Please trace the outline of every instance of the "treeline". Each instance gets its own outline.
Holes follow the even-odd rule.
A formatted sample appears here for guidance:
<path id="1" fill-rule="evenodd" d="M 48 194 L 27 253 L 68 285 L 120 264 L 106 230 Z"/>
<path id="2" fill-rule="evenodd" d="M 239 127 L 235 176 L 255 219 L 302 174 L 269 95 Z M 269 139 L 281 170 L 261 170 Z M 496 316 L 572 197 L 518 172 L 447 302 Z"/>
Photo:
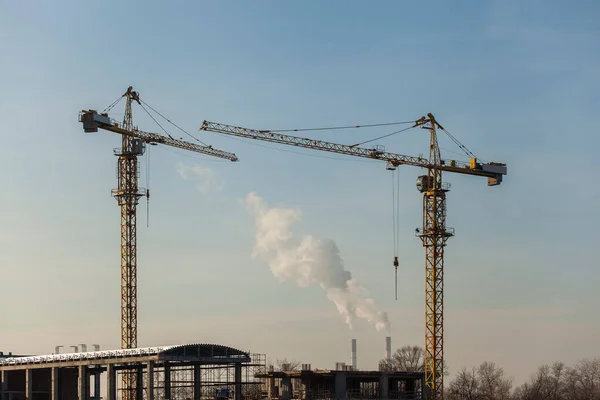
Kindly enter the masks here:
<path id="1" fill-rule="evenodd" d="M 600 400 L 600 358 L 583 359 L 572 367 L 560 362 L 549 365 L 542 365 L 531 376 L 527 382 L 521 385 L 514 385 L 511 377 L 500 367 L 493 362 L 483 362 L 480 366 L 460 369 L 454 379 L 445 383 L 445 400 Z M 393 353 L 390 366 L 384 359 L 380 361 L 380 370 L 415 371 L 424 371 L 424 350 L 417 346 L 406 346 Z M 447 366 L 444 366 L 444 375 L 449 375 Z"/>

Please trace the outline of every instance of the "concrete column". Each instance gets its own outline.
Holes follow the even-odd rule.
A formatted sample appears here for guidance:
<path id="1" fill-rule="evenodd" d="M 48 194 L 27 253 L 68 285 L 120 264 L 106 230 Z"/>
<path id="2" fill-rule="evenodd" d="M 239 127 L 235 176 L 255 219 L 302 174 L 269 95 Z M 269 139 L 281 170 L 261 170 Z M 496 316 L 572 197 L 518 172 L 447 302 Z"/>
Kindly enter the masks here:
<path id="1" fill-rule="evenodd" d="M 193 400 L 200 400 L 201 396 L 201 370 L 200 365 L 194 365 L 194 376 L 193 383 L 194 389 L 193 396 Z"/>
<path id="2" fill-rule="evenodd" d="M 235 391 L 234 396 L 234 400 L 241 400 L 242 396 L 242 367 L 241 363 L 235 363 L 234 371 Z"/>
<path id="3" fill-rule="evenodd" d="M 106 396 L 107 400 L 115 400 L 117 399 L 116 376 L 116 371 L 113 364 L 108 364 L 107 367 L 107 391 Z"/>
<path id="4" fill-rule="evenodd" d="M 95 371 L 94 374 L 94 394 L 95 400 L 100 400 L 101 384 L 101 372 L 99 371 Z"/>
<path id="5" fill-rule="evenodd" d="M 387 373 L 383 373 L 380 375 L 379 390 L 379 396 L 381 399 L 385 399 L 389 398 L 389 378 Z"/>
<path id="6" fill-rule="evenodd" d="M 405 391 L 407 392 L 406 394 L 410 396 L 414 396 L 415 388 L 415 381 L 413 380 L 407 380 L 405 383 Z"/>
<path id="7" fill-rule="evenodd" d="M 343 400 L 347 398 L 347 388 L 346 386 L 347 376 L 346 372 L 342 371 L 335 371 L 334 374 L 335 390 L 334 397 L 339 400 Z"/>
<path id="8" fill-rule="evenodd" d="M 5 400 L 6 396 L 5 397 L 5 392 L 7 389 L 8 382 L 7 379 L 8 376 L 7 371 L 2 370 L 4 371 L 0 371 L 0 400 Z"/>
<path id="9" fill-rule="evenodd" d="M 428 400 L 432 398 L 432 392 L 430 388 L 430 387 L 425 384 L 425 379 L 422 379 L 421 382 L 422 392 L 423 396 L 423 400 Z"/>
<path id="10" fill-rule="evenodd" d="M 147 400 L 154 400 L 154 361 L 149 361 L 147 364 L 147 369 L 146 374 L 147 378 L 146 397 Z"/>
<path id="11" fill-rule="evenodd" d="M 54 367 L 52 368 L 51 369 L 51 376 L 50 395 L 50 399 L 53 400 L 59 400 L 59 369 L 58 367 Z"/>
<path id="12" fill-rule="evenodd" d="M 281 380 L 281 384 L 282 388 L 281 393 L 281 400 L 288 400 L 291 398 L 292 392 L 292 388 L 291 379 L 289 375 L 285 375 Z"/>
<path id="13" fill-rule="evenodd" d="M 84 366 L 78 366 L 78 400 L 88 400 L 89 394 L 89 380 L 87 374 L 87 368 Z"/>
<path id="14" fill-rule="evenodd" d="M 30 369 L 26 369 L 25 372 L 25 398 L 28 400 L 32 400 L 32 393 L 33 385 L 32 370 Z"/>
<path id="15" fill-rule="evenodd" d="M 310 383 L 304 382 L 302 382 L 301 385 L 303 396 L 304 399 L 309 400 L 312 398 L 310 391 Z"/>
<path id="16" fill-rule="evenodd" d="M 143 400 L 143 394 L 144 390 L 143 383 L 144 385 L 143 378 L 143 367 L 140 365 L 136 370 L 135 372 L 136 376 L 136 399 L 139 400 Z"/>
<path id="17" fill-rule="evenodd" d="M 268 377 L 268 398 L 269 400 L 273 399 L 276 394 L 276 388 L 275 379 L 274 377 L 270 377 L 269 379 Z"/>
<path id="18" fill-rule="evenodd" d="M 170 366 L 166 361 L 164 364 L 164 388 L 165 400 L 171 400 L 171 370 Z"/>

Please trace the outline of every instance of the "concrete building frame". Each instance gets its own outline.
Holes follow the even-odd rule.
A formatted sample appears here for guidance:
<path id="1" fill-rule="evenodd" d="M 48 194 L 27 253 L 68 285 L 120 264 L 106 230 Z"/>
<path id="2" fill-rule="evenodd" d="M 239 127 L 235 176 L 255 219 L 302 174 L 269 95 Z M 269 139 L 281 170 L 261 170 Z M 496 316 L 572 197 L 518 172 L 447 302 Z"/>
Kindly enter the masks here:
<path id="1" fill-rule="evenodd" d="M 137 374 L 137 385 L 132 396 L 138 400 L 164 400 L 212 398 L 216 387 L 227 387 L 233 392 L 234 400 L 241 400 L 243 391 L 249 387 L 257 388 L 263 382 L 254 376 L 266 370 L 266 356 L 255 355 L 230 347 L 213 344 L 189 344 L 183 345 L 145 348 L 20 357 L 0 358 L 0 400 L 100 400 L 102 391 L 106 400 L 117 400 L 122 391 L 118 386 L 117 374 L 125 370 Z M 104 380 L 104 390 L 100 389 Z"/>
<path id="2" fill-rule="evenodd" d="M 350 369 L 344 370 L 311 370 L 289 371 L 272 371 L 257 374 L 257 376 L 266 380 L 267 400 L 292 400 L 296 399 L 309 400 L 381 399 L 423 400 L 427 399 L 427 391 L 424 385 L 424 374 L 420 372 L 378 371 L 362 371 Z"/>

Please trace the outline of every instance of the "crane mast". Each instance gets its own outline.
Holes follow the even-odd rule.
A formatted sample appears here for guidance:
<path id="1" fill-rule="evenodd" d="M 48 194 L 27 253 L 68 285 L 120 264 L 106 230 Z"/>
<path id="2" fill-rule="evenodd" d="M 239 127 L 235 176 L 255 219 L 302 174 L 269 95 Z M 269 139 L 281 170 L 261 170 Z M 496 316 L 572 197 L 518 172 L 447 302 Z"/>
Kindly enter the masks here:
<path id="1" fill-rule="evenodd" d="M 421 127 L 430 130 L 430 151 L 428 172 L 427 176 L 422 176 L 418 185 L 419 189 L 423 194 L 423 220 L 422 233 L 418 233 L 421 239 L 426 252 L 425 271 L 425 364 L 425 383 L 431 389 L 434 399 L 443 399 L 443 372 L 444 367 L 443 356 L 443 292 L 444 250 L 446 240 L 454 234 L 453 230 L 446 228 L 446 193 L 449 189 L 449 185 L 444 185 L 442 181 L 441 160 L 436 131 L 437 125 L 435 118 L 429 113 L 429 125 Z"/>
<path id="2" fill-rule="evenodd" d="M 139 94 L 130 86 L 121 97 L 126 99 L 124 118 L 121 127 L 106 114 L 100 114 L 93 110 L 85 110 L 80 113 L 79 121 L 83 123 L 84 131 L 89 133 L 97 132 L 98 128 L 121 134 L 122 138 L 122 147 L 115 150 L 115 154 L 118 158 L 118 187 L 111 192 L 120 207 L 120 259 L 121 289 L 120 293 L 121 309 L 121 349 L 137 348 L 137 238 L 137 206 L 141 197 L 148 195 L 148 191 L 139 189 L 138 157 L 145 153 L 146 144 L 161 144 L 218 157 L 234 161 L 238 160 L 235 154 L 214 149 L 210 146 L 202 146 L 152 133 L 140 131 L 133 127 L 132 108 L 132 103 L 136 102 L 141 105 Z M 122 374 L 123 399 L 128 400 L 133 400 L 136 394 L 137 378 L 135 372 L 125 370 Z"/>
<path id="3" fill-rule="evenodd" d="M 139 140 L 127 135 L 122 135 L 122 147 L 117 154 L 118 158 L 118 188 L 113 190 L 112 194 L 119 203 L 121 218 L 121 348 L 126 349 L 137 347 L 137 276 L 136 272 L 137 260 L 136 256 L 137 252 L 136 209 L 139 200 L 144 194 L 138 190 L 138 156 L 144 155 L 144 149 L 139 144 Z M 130 89 L 125 93 L 126 99 L 126 105 L 123 123 L 123 129 L 131 131 L 133 127 L 131 101 L 139 101 L 138 94 Z"/>
<path id="4" fill-rule="evenodd" d="M 118 155 L 118 188 L 111 192 L 120 206 L 120 224 L 121 302 L 121 349 L 137 348 L 137 230 L 136 211 L 139 200 L 144 194 L 139 192 L 138 179 L 138 156 L 144 155 L 144 146 L 140 146 L 141 142 L 137 139 L 126 135 L 122 135 L 122 147 Z M 126 105 L 123 123 L 123 129 L 129 131 L 133 130 L 132 113 L 132 101 L 140 102 L 138 94 L 130 87 L 125 94 L 126 98 Z M 125 399 L 134 399 L 131 391 L 136 385 L 136 374 L 126 371 L 122 376 Z"/>
<path id="5" fill-rule="evenodd" d="M 423 195 L 423 227 L 417 230 L 417 236 L 421 238 L 426 253 L 425 272 L 425 295 L 425 383 L 430 391 L 430 399 L 443 400 L 443 292 L 444 250 L 447 239 L 454 235 L 454 230 L 446 227 L 446 195 L 450 185 L 442 183 L 442 172 L 450 172 L 484 177 L 488 177 L 488 186 L 495 186 L 501 184 L 503 175 L 507 174 L 506 163 L 481 163 L 475 158 L 471 158 L 469 163 L 441 159 L 437 136 L 437 129 L 444 129 L 430 113 L 417 120 L 413 127 L 430 130 L 430 151 L 428 159 L 385 152 L 381 145 L 374 148 L 364 148 L 353 145 L 346 145 L 288 135 L 266 130 L 255 130 L 213 122 L 204 121 L 200 129 L 228 135 L 347 155 L 387 161 L 387 169 L 392 170 L 401 165 L 416 166 L 427 170 L 427 175 L 418 176 L 417 188 Z M 393 265 L 397 267 L 397 257 Z"/>

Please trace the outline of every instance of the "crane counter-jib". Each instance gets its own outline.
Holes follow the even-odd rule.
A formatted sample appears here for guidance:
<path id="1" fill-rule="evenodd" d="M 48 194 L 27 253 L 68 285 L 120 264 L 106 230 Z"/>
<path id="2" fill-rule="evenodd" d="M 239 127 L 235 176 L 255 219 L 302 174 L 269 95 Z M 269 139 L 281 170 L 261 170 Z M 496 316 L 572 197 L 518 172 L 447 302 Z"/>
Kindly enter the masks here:
<path id="1" fill-rule="evenodd" d="M 229 160 L 233 162 L 238 161 L 238 157 L 235 154 L 216 149 L 211 146 L 203 146 L 196 144 L 153 133 L 142 131 L 137 129 L 129 130 L 121 128 L 117 122 L 113 120 L 106 114 L 100 114 L 95 110 L 83 110 L 80 114 L 79 120 L 83 123 L 84 132 L 89 133 L 96 133 L 100 128 L 115 133 L 130 136 L 142 140 L 147 143 L 157 143 L 179 148 L 185 150 L 192 151 Z"/>

